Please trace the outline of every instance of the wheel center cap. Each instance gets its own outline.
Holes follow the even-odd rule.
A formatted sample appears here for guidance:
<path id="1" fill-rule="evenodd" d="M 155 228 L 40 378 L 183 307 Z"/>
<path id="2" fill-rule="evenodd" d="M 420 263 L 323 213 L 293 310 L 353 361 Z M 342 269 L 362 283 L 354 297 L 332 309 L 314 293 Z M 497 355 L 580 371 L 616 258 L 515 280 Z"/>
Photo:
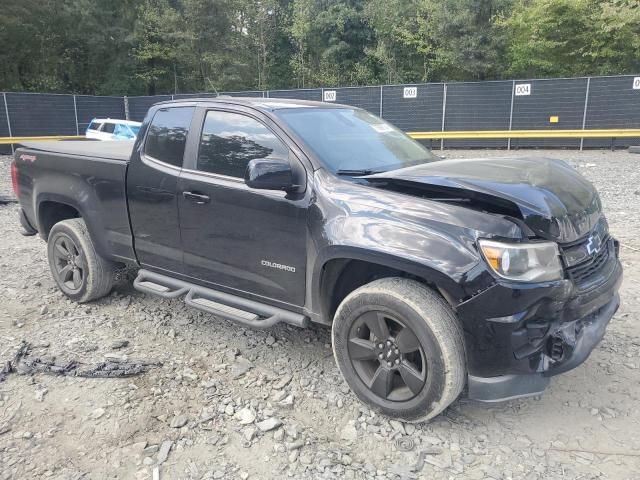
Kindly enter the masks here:
<path id="1" fill-rule="evenodd" d="M 378 357 L 381 363 L 388 367 L 393 368 L 400 364 L 401 360 L 401 354 L 398 348 L 393 339 L 389 339 L 384 342 L 378 345 L 379 352 Z"/>

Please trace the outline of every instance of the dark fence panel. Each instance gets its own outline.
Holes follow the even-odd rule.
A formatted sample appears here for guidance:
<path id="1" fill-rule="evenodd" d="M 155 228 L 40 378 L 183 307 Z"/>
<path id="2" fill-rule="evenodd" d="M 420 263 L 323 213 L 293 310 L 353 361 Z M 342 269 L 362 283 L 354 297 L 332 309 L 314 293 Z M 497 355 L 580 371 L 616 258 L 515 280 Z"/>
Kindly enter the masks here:
<path id="1" fill-rule="evenodd" d="M 5 105 L 4 99 L 4 95 L 0 94 L 0 137 L 4 137 L 9 136 L 9 126 L 7 121 Z"/>
<path id="2" fill-rule="evenodd" d="M 388 121 L 404 131 L 440 131 L 442 126 L 442 108 L 444 88 L 444 84 L 425 84 L 412 86 L 416 88 L 416 98 L 404 98 L 404 85 L 383 87 L 382 107 L 383 117 Z"/>
<path id="3" fill-rule="evenodd" d="M 587 78 L 557 79 L 516 82 L 516 90 L 520 84 L 531 84 L 530 95 L 514 96 L 513 121 L 512 130 L 555 130 L 578 129 L 582 128 L 587 81 Z M 574 148 L 579 147 L 580 140 L 573 138 L 563 139 L 512 139 L 511 147 L 569 147 Z M 551 116 L 558 116 L 558 123 L 550 123 Z"/>
<path id="4" fill-rule="evenodd" d="M 269 98 L 275 98 L 294 99 L 316 101 L 322 101 L 322 88 L 317 88 L 315 89 L 307 89 L 285 90 L 271 90 L 267 92 Z"/>
<path id="5" fill-rule="evenodd" d="M 0 94 L 0 137 L 9 137 L 9 128 L 6 115 L 5 104 L 4 99 L 4 95 Z M 0 145 L 0 154 L 11 154 L 11 145 Z"/>
<path id="6" fill-rule="evenodd" d="M 493 81 L 487 82 L 453 83 L 447 84 L 446 101 L 445 130 L 450 131 L 500 130 L 508 130 L 509 124 L 512 87 L 512 81 Z M 475 147 L 496 148 L 507 148 L 507 139 L 486 140 L 473 139 L 471 140 L 445 140 L 444 145 L 449 148 L 471 148 Z"/>
<path id="7" fill-rule="evenodd" d="M 586 129 L 630 128 L 640 128 L 640 89 L 633 90 L 634 76 L 621 76 L 619 77 L 595 77 L 590 80 L 589 93 L 589 101 L 587 106 Z M 584 146 L 588 148 L 601 147 L 608 147 L 612 145 L 612 139 L 585 139 Z M 640 145 L 640 138 L 623 138 L 613 141 L 613 145 L 619 147 L 626 147 L 630 145 Z"/>
<path id="8" fill-rule="evenodd" d="M 357 106 L 383 117 L 405 131 L 442 131 L 444 110 L 444 131 L 510 130 L 534 130 L 596 129 L 640 128 L 640 85 L 634 88 L 634 76 L 627 76 L 534 80 L 442 83 L 362 87 L 314 88 L 287 90 L 227 92 L 223 95 L 262 98 L 275 98 L 325 101 Z M 211 92 L 205 93 L 127 97 L 105 97 L 78 95 L 74 104 L 74 95 L 6 93 L 12 136 L 72 135 L 83 134 L 90 120 L 96 117 L 125 118 L 125 100 L 128 105 L 129 119 L 142 122 L 150 106 L 162 101 L 217 96 Z M 600 139 L 565 139 L 511 139 L 511 148 L 561 148 L 627 146 L 640 143 L 640 138 Z M 446 148 L 506 148 L 509 144 L 508 139 L 462 139 L 443 141 Z M 0 136 L 9 136 L 3 95 L 0 95 Z M 438 140 L 424 142 L 438 148 L 442 141 Z M 0 151 L 6 151 L 9 147 L 0 146 Z M 529 85 L 525 92 L 521 91 L 524 85 Z M 513 96 L 512 92 L 527 93 Z"/>
<path id="9" fill-rule="evenodd" d="M 444 84 L 424 84 L 420 85 L 409 85 L 383 86 L 382 107 L 383 118 L 402 130 L 410 132 L 440 131 L 442 127 L 442 109 L 444 94 Z M 405 98 L 405 87 L 415 88 L 415 98 Z M 426 141 L 422 142 L 427 145 L 439 148 L 440 140 Z"/>
<path id="10" fill-rule="evenodd" d="M 323 89 L 326 95 L 326 92 L 335 91 L 336 95 L 335 103 L 350 105 L 367 110 L 376 115 L 380 114 L 381 97 L 380 92 L 380 87 L 350 87 L 348 88 L 334 88 L 336 89 L 327 88 Z"/>
<path id="11" fill-rule="evenodd" d="M 221 95 L 235 96 L 244 97 L 263 97 L 265 96 L 265 92 L 261 91 L 241 91 L 239 92 L 222 92 Z"/>
<path id="12" fill-rule="evenodd" d="M 123 97 L 105 97 L 77 95 L 76 102 L 78 122 L 78 130 L 80 135 L 83 135 L 92 119 L 97 118 L 125 119 L 125 110 Z"/>
<path id="13" fill-rule="evenodd" d="M 6 93 L 7 104 L 11 125 L 12 136 L 35 136 L 58 135 L 76 135 L 75 109 L 72 95 L 42 94 L 12 93 Z"/>
<path id="14" fill-rule="evenodd" d="M 172 99 L 172 95 L 157 95 L 155 96 L 146 96 L 128 97 L 129 113 L 129 119 L 142 122 L 149 108 L 153 105 L 159 102 L 171 100 Z"/>
<path id="15" fill-rule="evenodd" d="M 178 94 L 172 95 L 173 99 L 181 99 L 200 98 L 209 98 L 218 96 L 214 93 L 198 93 L 194 94 Z"/>

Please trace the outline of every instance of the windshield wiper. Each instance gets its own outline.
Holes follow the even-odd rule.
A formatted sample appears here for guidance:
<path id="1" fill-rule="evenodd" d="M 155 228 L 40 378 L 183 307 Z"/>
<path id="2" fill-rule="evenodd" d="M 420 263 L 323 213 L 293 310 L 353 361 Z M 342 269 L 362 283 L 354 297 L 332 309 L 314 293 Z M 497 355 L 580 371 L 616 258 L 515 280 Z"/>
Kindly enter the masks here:
<path id="1" fill-rule="evenodd" d="M 382 172 L 385 170 L 363 169 L 340 169 L 336 171 L 336 175 L 347 176 L 364 176 Z"/>

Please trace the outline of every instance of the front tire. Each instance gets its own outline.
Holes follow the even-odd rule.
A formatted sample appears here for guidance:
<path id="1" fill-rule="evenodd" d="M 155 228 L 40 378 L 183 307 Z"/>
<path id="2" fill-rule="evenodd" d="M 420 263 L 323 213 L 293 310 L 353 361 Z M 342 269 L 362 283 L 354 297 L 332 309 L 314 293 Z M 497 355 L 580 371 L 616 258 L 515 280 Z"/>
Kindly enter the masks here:
<path id="1" fill-rule="evenodd" d="M 85 222 L 81 219 L 77 218 L 62 221 L 55 224 L 50 231 L 47 242 L 48 258 L 51 271 L 54 279 L 59 288 L 68 298 L 79 303 L 85 303 L 102 297 L 108 294 L 113 286 L 117 264 L 98 255 L 87 229 Z"/>
<path id="2" fill-rule="evenodd" d="M 370 283 L 353 291 L 341 303 L 336 313 L 332 329 L 332 342 L 335 359 L 345 379 L 354 393 L 364 402 L 385 415 L 411 422 L 427 421 L 439 414 L 458 397 L 464 387 L 466 376 L 465 355 L 462 330 L 453 312 L 440 296 L 426 286 L 416 281 L 402 278 L 384 278 Z"/>

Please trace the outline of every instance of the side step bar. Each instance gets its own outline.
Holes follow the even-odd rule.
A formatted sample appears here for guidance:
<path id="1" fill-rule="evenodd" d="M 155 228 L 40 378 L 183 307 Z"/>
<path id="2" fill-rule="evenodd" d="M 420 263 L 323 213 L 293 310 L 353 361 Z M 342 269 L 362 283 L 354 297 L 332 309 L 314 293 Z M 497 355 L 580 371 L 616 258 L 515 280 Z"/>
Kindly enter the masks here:
<path id="1" fill-rule="evenodd" d="M 286 310 L 193 284 L 188 282 L 145 270 L 141 268 L 134 282 L 134 287 L 141 292 L 153 294 L 168 299 L 186 295 L 185 304 L 216 316 L 230 320 L 247 327 L 259 329 L 267 329 L 278 323 L 283 322 L 302 328 L 307 328 L 310 319 L 303 315 L 291 312 Z"/>

